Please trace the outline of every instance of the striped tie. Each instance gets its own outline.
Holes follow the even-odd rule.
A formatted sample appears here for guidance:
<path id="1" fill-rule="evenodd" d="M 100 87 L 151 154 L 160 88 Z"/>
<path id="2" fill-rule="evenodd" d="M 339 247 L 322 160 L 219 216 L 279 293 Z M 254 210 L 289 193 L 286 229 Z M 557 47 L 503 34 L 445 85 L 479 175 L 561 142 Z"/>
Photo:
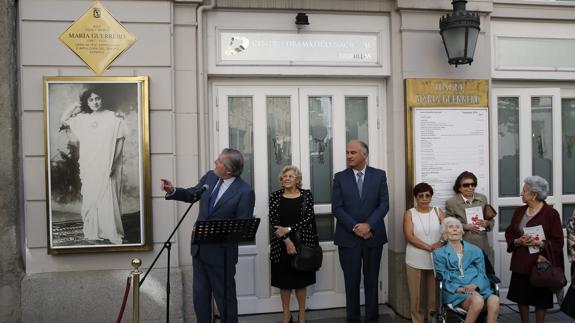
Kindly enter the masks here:
<path id="1" fill-rule="evenodd" d="M 209 205 L 209 212 L 211 213 L 215 206 L 218 194 L 222 183 L 222 179 L 219 179 L 215 187 L 210 196 Z"/>
<path id="2" fill-rule="evenodd" d="M 358 172 L 357 175 L 357 185 L 360 198 L 362 197 L 362 193 L 363 179 L 362 175 L 363 176 L 362 172 Z"/>

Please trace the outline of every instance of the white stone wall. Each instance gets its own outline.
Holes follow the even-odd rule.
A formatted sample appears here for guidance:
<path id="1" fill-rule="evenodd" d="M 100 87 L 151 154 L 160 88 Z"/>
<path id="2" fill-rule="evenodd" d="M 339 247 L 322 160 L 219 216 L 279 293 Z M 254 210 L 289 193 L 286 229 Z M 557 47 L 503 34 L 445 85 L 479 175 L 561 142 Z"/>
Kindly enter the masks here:
<path id="1" fill-rule="evenodd" d="M 19 2 L 19 27 L 20 99 L 22 139 L 23 213 L 25 228 L 25 244 L 24 248 L 26 275 L 22 285 L 23 322 L 108 322 L 115 320 L 132 257 L 142 257 L 144 269 L 149 266 L 185 209 L 185 205 L 165 201 L 158 185 L 160 178 L 170 178 L 180 185 L 192 185 L 198 179 L 198 110 L 196 106 L 196 3 L 192 1 L 175 3 L 171 1 L 102 1 L 103 5 L 137 38 L 136 43 L 116 60 L 102 76 L 149 76 L 150 154 L 152 192 L 151 209 L 153 233 L 153 252 L 134 252 L 56 255 L 47 255 L 47 232 L 44 129 L 43 76 L 93 76 L 92 71 L 62 43 L 57 37 L 92 4 L 89 0 L 24 0 Z M 183 295 L 182 272 L 188 271 L 192 261 L 189 252 L 189 242 L 193 220 L 196 212 L 195 207 L 173 240 L 171 263 L 172 268 L 172 319 L 182 321 L 184 316 Z M 157 273 L 149 277 L 143 287 L 145 311 L 144 321 L 163 320 L 165 303 L 164 283 L 166 259 L 165 253 L 156 265 Z M 85 310 L 94 307 L 96 311 Z"/>

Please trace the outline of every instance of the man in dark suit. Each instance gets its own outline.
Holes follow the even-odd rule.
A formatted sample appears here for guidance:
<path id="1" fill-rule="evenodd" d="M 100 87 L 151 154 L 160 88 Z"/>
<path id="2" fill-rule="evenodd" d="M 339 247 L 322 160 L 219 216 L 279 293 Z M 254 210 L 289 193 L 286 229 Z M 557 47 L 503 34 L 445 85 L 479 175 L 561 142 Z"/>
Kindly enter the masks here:
<path id="1" fill-rule="evenodd" d="M 255 204 L 255 195 L 253 189 L 239 177 L 242 172 L 244 163 L 242 154 L 234 149 L 227 148 L 223 150 L 215 162 L 215 169 L 205 174 L 196 186 L 187 189 L 176 187 L 168 180 L 162 179 L 161 187 L 166 193 L 166 199 L 188 202 L 193 202 L 196 198 L 196 193 L 205 185 L 209 185 L 208 189 L 201 194 L 198 220 L 211 220 L 252 218 Z M 199 323 L 210 323 L 212 318 L 211 307 L 211 297 L 213 293 L 220 313 L 224 313 L 224 246 L 219 244 L 204 244 L 200 245 L 191 243 L 191 252 L 193 259 L 193 297 L 196 316 Z M 227 323 L 234 323 L 238 322 L 235 280 L 236 264 L 238 260 L 238 246 L 234 243 L 229 243 L 227 249 Z"/>
<path id="2" fill-rule="evenodd" d="M 378 322 L 378 279 L 383 246 L 387 241 L 384 219 L 389 209 L 389 202 L 386 172 L 366 165 L 369 152 L 368 145 L 361 141 L 355 140 L 349 142 L 346 148 L 347 169 L 335 174 L 333 182 L 332 209 L 337 220 L 334 243 L 338 246 L 339 258 L 344 275 L 346 295 L 346 313 L 348 322 L 360 322 L 360 283 L 363 263 L 366 316 L 366 322 Z"/>

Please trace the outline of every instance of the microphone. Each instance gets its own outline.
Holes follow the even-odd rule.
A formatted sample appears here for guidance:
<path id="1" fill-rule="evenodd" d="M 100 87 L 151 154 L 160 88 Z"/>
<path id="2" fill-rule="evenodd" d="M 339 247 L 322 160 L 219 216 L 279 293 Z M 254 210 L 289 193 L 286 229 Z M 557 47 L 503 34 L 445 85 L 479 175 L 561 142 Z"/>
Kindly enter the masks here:
<path id="1" fill-rule="evenodd" d="M 200 200 L 201 198 L 202 193 L 208 189 L 209 189 L 209 185 L 205 184 L 200 188 L 198 189 L 192 194 L 192 202 L 196 202 Z"/>

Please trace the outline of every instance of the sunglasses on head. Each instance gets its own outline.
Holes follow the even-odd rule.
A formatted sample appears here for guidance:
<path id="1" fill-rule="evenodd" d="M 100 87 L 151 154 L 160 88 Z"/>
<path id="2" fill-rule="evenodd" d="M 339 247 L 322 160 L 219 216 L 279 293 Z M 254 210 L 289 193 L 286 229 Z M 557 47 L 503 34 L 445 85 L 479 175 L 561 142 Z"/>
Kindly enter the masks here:
<path id="1" fill-rule="evenodd" d="M 461 186 L 465 188 L 474 188 L 478 185 L 475 183 L 462 183 Z"/>

